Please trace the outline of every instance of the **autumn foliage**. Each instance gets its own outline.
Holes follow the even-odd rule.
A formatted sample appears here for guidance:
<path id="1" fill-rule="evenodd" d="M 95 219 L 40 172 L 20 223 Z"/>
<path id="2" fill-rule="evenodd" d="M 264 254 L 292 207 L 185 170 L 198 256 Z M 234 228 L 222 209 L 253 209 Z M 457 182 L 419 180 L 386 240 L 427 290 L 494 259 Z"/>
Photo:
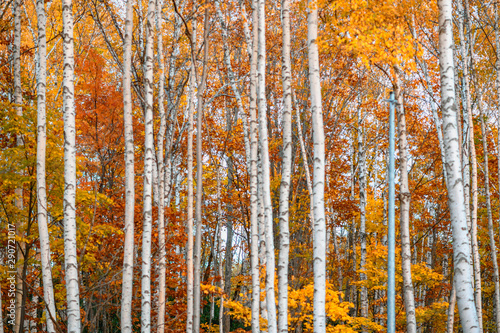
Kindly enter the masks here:
<path id="1" fill-rule="evenodd" d="M 442 160 L 433 110 L 440 116 L 437 11 L 436 3 L 419 0 L 385 1 L 319 1 L 319 40 L 324 128 L 326 137 L 325 196 L 327 233 L 327 332 L 384 332 L 387 318 L 388 95 L 396 85 L 398 67 L 401 71 L 407 131 L 409 166 L 411 263 L 417 322 L 420 332 L 446 332 L 453 277 L 452 238 Z M 228 30 L 225 43 L 214 3 L 177 2 L 163 3 L 164 30 L 154 32 L 163 36 L 166 87 L 164 104 L 167 115 L 167 136 L 163 163 L 168 167 L 165 193 L 166 249 L 166 332 L 186 331 L 187 154 L 188 80 L 193 55 L 201 72 L 204 7 L 209 9 L 209 52 L 207 84 L 204 96 L 202 165 L 193 165 L 203 169 L 201 276 L 201 331 L 218 332 L 224 317 L 220 312 L 221 299 L 228 316 L 223 332 L 250 332 L 251 273 L 250 268 L 250 181 L 245 142 L 248 133 L 250 96 L 249 87 L 250 58 L 246 35 L 252 32 L 250 1 L 227 1 L 219 4 Z M 124 1 L 73 1 L 75 24 L 75 90 L 77 142 L 77 241 L 82 327 L 83 332 L 119 332 L 123 254 L 125 194 L 124 190 L 125 164 L 122 71 Z M 17 115 L 12 98 L 12 14 L 8 4 L 0 4 L 0 275 L 4 331 L 14 330 L 7 320 L 9 268 L 6 264 L 9 225 L 21 220 L 21 235 L 15 241 L 25 244 L 25 259 L 15 261 L 23 270 L 22 324 L 26 332 L 44 332 L 45 322 L 37 217 L 36 162 L 36 58 L 37 39 L 34 1 L 22 1 L 21 65 L 23 104 L 23 116 Z M 459 117 L 462 137 L 467 130 L 463 92 L 463 61 L 472 63 L 471 91 L 478 170 L 478 228 L 484 332 L 495 331 L 494 280 L 489 243 L 482 139 L 487 143 L 494 237 L 498 244 L 499 197 L 498 95 L 495 86 L 497 48 L 493 40 L 495 26 L 493 6 L 470 0 L 472 33 L 470 44 L 471 60 L 456 56 Z M 289 332 L 313 332 L 313 277 L 312 228 L 304 158 L 300 150 L 298 120 L 304 141 L 307 164 L 313 173 L 313 148 L 308 75 L 306 1 L 291 1 L 293 121 L 292 175 L 290 195 L 290 240 L 288 320 Z M 58 326 L 61 333 L 67 327 L 63 232 L 63 155 L 61 10 L 59 1 L 47 1 L 47 189 L 51 260 Z M 134 33 L 132 51 L 132 79 L 135 170 L 135 240 L 133 296 L 133 331 L 140 332 L 141 302 L 142 201 L 144 154 L 144 29 L 147 1 L 134 2 Z M 266 35 L 267 60 L 266 86 L 269 151 L 276 257 L 279 251 L 278 211 L 283 152 L 281 115 L 282 111 L 280 1 L 266 3 L 267 26 Z M 396 320 L 398 333 L 406 330 L 399 228 L 398 177 L 396 173 Z M 152 327 L 155 331 L 159 257 L 157 184 L 153 184 L 152 305 Z M 360 266 L 360 149 L 366 156 L 366 265 Z M 241 115 L 224 59 L 227 48 L 244 111 Z M 160 125 L 158 110 L 158 61 L 155 54 L 154 117 L 155 141 Z M 360 291 L 365 286 L 368 293 L 368 318 L 361 316 Z M 192 53 L 190 40 L 195 16 L 198 30 L 198 46 Z M 261 308 L 265 309 L 265 273 L 261 270 Z M 484 138 L 480 133 L 480 107 L 484 113 L 487 130 Z M 16 190 L 22 187 L 22 210 L 15 206 Z M 261 328 L 267 328 L 266 311 L 261 311 Z M 228 220 L 233 230 L 232 243 L 228 244 Z M 460 322 L 456 318 L 453 330 L 459 332 Z M 464 160 L 464 171 L 471 166 Z M 366 139 L 359 143 L 361 131 Z M 21 134 L 21 146 L 15 139 Z"/>

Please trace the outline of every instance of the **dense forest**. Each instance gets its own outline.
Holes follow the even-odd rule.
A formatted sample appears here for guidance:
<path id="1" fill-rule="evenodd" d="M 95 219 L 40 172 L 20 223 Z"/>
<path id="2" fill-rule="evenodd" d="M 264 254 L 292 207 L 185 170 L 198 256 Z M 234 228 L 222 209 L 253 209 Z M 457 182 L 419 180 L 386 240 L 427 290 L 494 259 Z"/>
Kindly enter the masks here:
<path id="1" fill-rule="evenodd" d="M 348 332 L 500 332 L 500 288 L 497 249 L 500 235 L 500 4 L 489 0 L 267 0 L 1 0 L 0 13 L 0 333 L 217 332 L 321 333 Z"/>

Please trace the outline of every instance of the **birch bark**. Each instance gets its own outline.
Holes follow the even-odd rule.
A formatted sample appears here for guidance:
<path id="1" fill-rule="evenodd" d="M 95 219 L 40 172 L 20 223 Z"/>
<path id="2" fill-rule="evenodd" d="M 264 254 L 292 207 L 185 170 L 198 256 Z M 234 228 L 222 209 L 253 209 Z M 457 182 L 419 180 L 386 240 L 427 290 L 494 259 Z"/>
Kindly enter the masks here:
<path id="1" fill-rule="evenodd" d="M 468 239 L 467 225 L 465 209 L 463 182 L 461 175 L 457 122 L 457 110 L 455 96 L 453 52 L 452 7 L 451 0 L 438 0 L 439 14 L 439 51 L 441 86 L 441 106 L 443 114 L 444 143 L 448 181 L 448 202 L 452 226 L 453 240 L 455 280 L 457 303 L 464 332 L 480 332 L 477 310 L 474 303 L 474 295 L 471 277 L 471 266 L 470 245 Z"/>
<path id="2" fill-rule="evenodd" d="M 302 132 L 300 115 L 300 111 L 295 100 L 295 94 L 296 93 L 292 92 L 292 99 L 293 99 L 296 111 L 296 120 L 298 136 L 301 153 L 302 158 L 304 165 L 306 184 L 308 190 L 310 201 L 311 208 L 312 208 L 313 198 L 313 194 L 312 183 L 311 179 L 308 159 L 307 154 L 305 148 L 305 144 Z M 312 209 L 310 209 L 310 220 L 312 224 L 314 220 L 314 213 Z"/>
<path id="3" fill-rule="evenodd" d="M 200 330 L 201 305 L 200 286 L 200 280 L 201 274 L 200 270 L 201 256 L 202 217 L 203 175 L 202 146 L 202 139 L 203 99 L 207 74 L 207 69 L 209 45 L 208 32 L 209 34 L 209 21 L 208 8 L 205 8 L 204 33 L 203 37 L 204 45 L 203 67 L 201 80 L 198 85 L 197 94 L 197 124 L 196 147 L 197 172 L 196 204 L 196 234 L 194 252 L 194 298 L 193 309 L 194 307 L 193 332 L 198 333 Z"/>
<path id="4" fill-rule="evenodd" d="M 134 147 L 132 109 L 131 82 L 132 32 L 133 34 L 133 0 L 128 0 L 126 7 L 125 36 L 124 42 L 123 67 L 123 94 L 124 116 L 125 163 L 125 223 L 124 227 L 125 231 L 124 252 L 122 289 L 121 324 L 121 329 L 123 333 L 132 333 L 132 306 L 133 284 L 134 248 L 134 228 L 135 194 Z"/>
<path id="5" fill-rule="evenodd" d="M 500 333 L 500 294 L 499 269 L 497 259 L 497 250 L 495 242 L 495 232 L 493 223 L 491 202 L 490 195 L 489 170 L 488 159 L 487 128 L 485 122 L 486 115 L 484 113 L 482 108 L 480 106 L 481 130 L 484 159 L 484 176 L 485 196 L 487 207 L 488 230 L 490 245 L 490 253 L 493 266 L 493 280 L 495 288 L 494 298 L 495 310 L 495 321 L 496 331 Z"/>
<path id="6" fill-rule="evenodd" d="M 462 1 L 458 1 L 458 10 L 461 11 L 459 18 L 459 23 L 460 51 L 462 56 L 463 64 L 465 110 L 467 114 L 468 132 L 463 134 L 469 138 L 468 146 L 470 155 L 470 161 L 463 160 L 466 169 L 470 163 L 470 179 L 471 181 L 470 194 L 472 198 L 472 206 L 470 212 L 470 235 L 472 246 L 474 282 L 475 286 L 475 304 L 478 315 L 479 325 L 480 332 L 482 329 L 482 307 L 480 261 L 477 236 L 477 215 L 478 203 L 477 180 L 477 164 L 473 119 L 470 90 L 469 59 L 469 55 L 467 51 L 470 40 L 466 37 L 469 34 L 464 34 L 465 21 L 469 19 L 466 12 L 467 4 L 466 0 L 464 0 L 465 6 L 462 6 Z M 465 197 L 468 198 L 468 192 Z"/>
<path id="7" fill-rule="evenodd" d="M 67 300 L 67 313 L 68 321 L 67 325 L 69 333 L 79 333 L 81 328 L 80 315 L 79 284 L 78 264 L 77 259 L 76 226 L 76 209 L 75 205 L 76 189 L 76 160 L 75 137 L 75 112 L 74 89 L 74 54 L 72 0 L 63 0 L 62 5 L 63 27 L 63 53 L 64 57 L 63 90 L 64 130 L 64 177 L 65 181 L 64 200 L 64 240 L 66 284 Z"/>
<path id="8" fill-rule="evenodd" d="M 495 2 L 495 25 L 494 23 L 495 31 L 495 42 L 497 59 L 496 60 L 496 80 L 495 80 L 497 99 L 497 128 L 500 128 L 500 29 L 499 10 L 499 6 L 498 2 Z M 499 183 L 499 193 L 500 191 L 500 131 L 498 131 L 497 144 L 497 156 Z M 497 332 L 500 332 L 500 307 L 498 304 L 496 308 Z"/>
<path id="9" fill-rule="evenodd" d="M 23 102 L 21 80 L 21 61 L 20 56 L 21 50 L 21 8 L 22 4 L 20 0 L 15 0 L 13 4 L 14 24 L 13 67 L 14 90 L 13 99 L 15 106 L 17 116 L 23 116 L 23 111 L 22 104 Z M 16 281 L 15 310 L 14 332 L 19 332 L 21 328 L 22 312 L 22 303 L 24 290 L 23 273 L 23 265 L 18 264 L 16 268 L 17 272 Z M 19 214 L 16 223 L 16 234 L 18 238 L 23 239 L 23 219 L 21 215 L 23 208 L 23 191 L 22 186 L 14 190 L 15 194 L 14 204 Z M 24 261 L 25 245 L 23 241 L 18 241 L 16 261 L 19 263 Z M 16 134 L 16 146 L 23 146 L 22 133 Z"/>
<path id="10" fill-rule="evenodd" d="M 55 332 L 54 324 L 52 318 L 56 319 L 54 295 L 52 276 L 50 258 L 50 239 L 47 222 L 47 206 L 46 183 L 46 22 L 45 5 L 43 0 L 37 0 L 36 5 L 36 9 L 38 20 L 38 54 L 37 83 L 37 200 L 37 209 L 38 225 L 40 244 L 40 251 L 43 286 L 43 295 L 46 308 L 49 314 L 46 321 L 47 327 L 47 332 L 51 333 Z"/>
<path id="11" fill-rule="evenodd" d="M 280 189 L 279 216 L 279 220 L 280 232 L 279 236 L 280 242 L 280 247 L 278 263 L 278 331 L 284 333 L 288 332 L 288 276 L 289 254 L 289 204 L 292 158 L 292 107 L 291 84 L 290 35 L 290 5 L 289 0 L 282 0 L 282 30 L 283 34 L 282 59 L 283 111 L 282 117 L 283 135 L 283 151 L 282 174 Z"/>
<path id="12" fill-rule="evenodd" d="M 260 287 L 259 264 L 259 241 L 258 218 L 259 211 L 258 198 L 257 164 L 258 156 L 258 140 L 257 133 L 258 129 L 257 112 L 257 65 L 258 27 L 258 13 L 257 0 L 252 0 L 252 12 L 253 28 L 250 64 L 250 103 L 249 107 L 250 119 L 250 180 L 251 239 L 251 265 L 252 287 L 251 316 L 252 324 L 252 333 L 260 333 Z"/>
<path id="13" fill-rule="evenodd" d="M 358 115 L 358 151 L 359 185 L 360 217 L 360 227 L 359 231 L 360 243 L 360 270 L 361 268 L 360 280 L 365 281 L 367 277 L 364 272 L 366 264 L 366 158 L 364 138 L 363 117 L 360 106 L 358 108 L 357 117 Z M 366 285 L 362 285 L 360 289 L 361 317 L 368 318 L 368 294 Z M 367 332 L 364 326 L 361 331 Z"/>
<path id="14" fill-rule="evenodd" d="M 261 151 L 262 165 L 263 201 L 265 228 L 266 252 L 266 293 L 268 324 L 268 333 L 277 333 L 276 320 L 276 309 L 274 284 L 275 266 L 274 241 L 273 232 L 273 217 L 270 187 L 270 167 L 268 147 L 267 114 L 266 85 L 265 74 L 266 76 L 266 64 L 265 13 L 265 0 L 258 0 L 258 65 L 257 73 L 258 83 L 258 100 L 259 126 L 259 140 Z"/>
<path id="15" fill-rule="evenodd" d="M 314 0 L 308 0 L 308 14 L 307 18 L 308 26 L 307 36 L 308 42 L 308 56 L 311 105 L 313 136 L 314 154 L 313 195 L 312 209 L 314 213 L 313 232 L 314 288 L 314 299 L 313 303 L 314 321 L 314 333 L 320 333 L 325 332 L 326 328 L 325 303 L 326 289 L 326 233 L 324 199 L 325 165 L 325 141 L 323 123 L 319 58 L 317 40 L 318 17 L 317 2 Z"/>
<path id="16" fill-rule="evenodd" d="M 153 26 L 155 18 L 155 0 L 149 0 L 147 10 L 145 56 L 145 65 L 144 88 L 146 103 L 144 115 L 145 136 L 144 143 L 144 161 L 143 194 L 143 226 L 142 249 L 141 300 L 141 333 L 149 333 L 151 330 L 151 250 L 152 228 L 152 178 L 154 158 L 153 135 L 153 60 L 154 32 Z"/>
<path id="17" fill-rule="evenodd" d="M 400 71 L 397 67 L 395 70 L 397 75 L 395 91 L 397 102 L 396 109 L 398 125 L 399 148 L 400 160 L 399 158 L 400 174 L 400 193 L 399 197 L 400 203 L 400 223 L 401 245 L 402 268 L 403 284 L 403 296 L 405 305 L 406 319 L 406 329 L 407 333 L 416 333 L 417 327 L 416 323 L 415 308 L 414 291 L 411 273 L 411 253 L 410 218 L 410 194 L 408 180 L 408 150 L 407 141 L 403 91 L 401 85 Z"/>
<path id="18" fill-rule="evenodd" d="M 188 172 L 187 179 L 188 195 L 187 202 L 187 249 L 187 309 L 186 332 L 191 333 L 193 330 L 193 250 L 194 241 L 193 236 L 193 203 L 194 199 L 193 190 L 193 147 L 194 97 L 194 64 L 192 64 L 189 82 L 188 123 L 188 133 L 187 174 Z M 193 28 L 193 36 L 197 33 Z"/>
<path id="19" fill-rule="evenodd" d="M 157 136 L 156 168 L 158 171 L 158 196 L 157 200 L 158 210 L 158 238 L 159 254 L 158 301 L 157 326 L 157 332 L 161 333 L 165 331 L 165 316 L 166 284 L 166 259 L 165 218 L 164 214 L 165 198 L 165 174 L 164 151 L 164 141 L 166 129 L 166 117 L 164 105 L 165 93 L 165 71 L 163 49 L 163 40 L 162 36 L 163 30 L 163 19 L 162 14 L 163 4 L 163 0 L 156 0 L 156 18 L 157 42 L 157 56 L 159 81 L 158 88 L 158 111 L 160 119 L 160 127 Z"/>

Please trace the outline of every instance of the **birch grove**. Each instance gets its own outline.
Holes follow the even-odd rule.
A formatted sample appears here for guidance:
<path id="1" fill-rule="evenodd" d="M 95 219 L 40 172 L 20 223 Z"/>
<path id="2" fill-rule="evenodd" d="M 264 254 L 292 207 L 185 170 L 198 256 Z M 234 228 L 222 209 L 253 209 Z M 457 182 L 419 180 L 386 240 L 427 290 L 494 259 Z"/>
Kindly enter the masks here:
<path id="1" fill-rule="evenodd" d="M 500 332 L 500 281 L 498 268 L 500 149 L 500 35 L 497 3 L 474 0 L 404 1 L 338 1 L 240 0 L 205 2 L 180 0 L 114 1 L 13 1 L 0 2 L 0 197 L 0 271 L 3 278 L 0 293 L 0 332 L 264 332 Z M 397 147 L 389 135 L 396 126 Z"/>

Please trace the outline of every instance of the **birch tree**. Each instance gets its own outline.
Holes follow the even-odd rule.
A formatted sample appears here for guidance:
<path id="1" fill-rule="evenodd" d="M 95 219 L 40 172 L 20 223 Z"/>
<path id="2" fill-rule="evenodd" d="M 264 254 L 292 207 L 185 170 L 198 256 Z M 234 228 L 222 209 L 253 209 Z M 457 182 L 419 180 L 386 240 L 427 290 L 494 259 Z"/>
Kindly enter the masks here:
<path id="1" fill-rule="evenodd" d="M 132 333 L 132 307 L 133 285 L 134 249 L 134 229 L 135 195 L 134 147 L 131 84 L 131 69 L 132 47 L 133 21 L 133 0 L 127 0 L 126 8 L 125 31 L 123 58 L 123 91 L 124 125 L 125 157 L 125 218 L 124 227 L 125 231 L 124 250 L 123 268 L 122 291 L 121 320 L 121 330 L 125 333 Z"/>
<path id="2" fill-rule="evenodd" d="M 453 52 L 452 9 L 451 0 L 438 0 L 439 14 L 439 52 L 441 87 L 441 107 L 443 115 L 443 131 L 447 173 L 448 177 L 448 203 L 451 220 L 453 237 L 454 281 L 456 287 L 457 303 L 463 330 L 468 333 L 479 332 L 479 322 L 474 300 L 474 296 L 471 278 L 471 254 L 468 238 L 467 225 L 465 209 L 463 182 L 461 174 L 457 122 L 457 109 L 455 96 Z"/>
<path id="3" fill-rule="evenodd" d="M 407 333 L 416 333 L 417 327 L 415 313 L 415 308 L 414 291 L 411 273 L 411 246 L 410 223 L 410 195 L 408 180 L 408 147 L 406 131 L 406 121 L 404 105 L 404 99 L 401 78 L 401 72 L 397 66 L 395 70 L 397 76 L 396 81 L 395 93 L 397 101 L 396 109 L 398 128 L 399 146 L 400 186 L 400 192 L 399 196 L 400 206 L 400 223 L 401 245 L 403 288 L 403 296 L 405 305 L 406 319 L 406 329 Z"/>
<path id="4" fill-rule="evenodd" d="M 493 223 L 491 199 L 490 198 L 489 168 L 488 161 L 488 155 L 487 130 L 485 118 L 486 118 L 482 107 L 480 107 L 481 129 L 484 159 L 484 183 L 485 195 L 487 210 L 488 230 L 491 260 L 493 267 L 493 279 L 495 291 L 494 293 L 495 317 L 496 331 L 500 332 L 500 294 L 499 269 L 497 259 L 497 250 L 495 240 L 495 231 Z"/>
<path id="5" fill-rule="evenodd" d="M 257 133 L 258 129 L 257 110 L 257 60 L 258 52 L 257 48 L 258 44 L 258 0 L 252 0 L 252 16 L 253 28 L 250 63 L 250 103 L 249 107 L 250 119 L 250 205 L 251 241 L 251 262 L 252 292 L 251 307 L 252 333 L 260 333 L 260 288 L 259 265 L 259 241 L 258 218 L 259 209 L 258 204 L 258 186 L 257 173 L 258 151 L 258 140 Z"/>
<path id="6" fill-rule="evenodd" d="M 165 174 L 164 151 L 164 141 L 166 129 L 166 117 L 164 105 L 165 69 L 163 51 L 163 40 L 162 36 L 163 30 L 163 18 L 162 16 L 163 0 L 156 0 L 156 27 L 158 39 L 157 40 L 157 57 L 159 81 L 158 86 L 158 111 L 160 119 L 160 126 L 157 136 L 156 168 L 158 172 L 158 227 L 159 262 L 158 295 L 157 332 L 161 333 L 165 331 L 165 322 L 166 278 L 166 257 L 165 220 L 164 212 L 165 198 Z"/>
<path id="7" fill-rule="evenodd" d="M 460 52 L 462 57 L 463 65 L 463 79 L 464 89 L 463 94 L 464 102 L 465 122 L 467 125 L 467 132 L 464 131 L 464 135 L 468 140 L 466 147 L 467 149 L 463 149 L 464 152 L 469 152 L 469 156 L 465 155 L 463 163 L 464 165 L 464 172 L 468 174 L 468 169 L 470 165 L 470 187 L 468 186 L 469 182 L 465 182 L 465 190 L 466 206 L 467 208 L 470 196 L 472 197 L 470 211 L 466 211 L 470 217 L 470 235 L 472 246 L 474 282 L 475 286 L 475 304 L 478 315 L 479 324 L 479 328 L 482 332 L 482 307 L 480 261 L 477 236 L 477 218 L 478 200 L 477 177 L 477 164 L 473 118 L 473 112 L 471 102 L 471 98 L 469 66 L 469 53 L 470 41 L 469 34 L 464 31 L 468 19 L 467 10 L 468 4 L 466 0 L 462 0 L 465 6 L 462 5 L 462 1 L 458 1 L 459 19 Z"/>
<path id="8" fill-rule="evenodd" d="M 325 302 L 326 290 L 326 233 L 324 200 L 325 172 L 325 141 L 323 123 L 321 89 L 319 59 L 317 39 L 318 17 L 317 2 L 314 0 L 308 0 L 308 12 L 307 19 L 308 29 L 307 33 L 309 76 L 312 120 L 314 153 L 313 194 L 313 200 L 311 203 L 311 208 L 314 213 L 313 229 L 314 291 L 313 312 L 314 310 L 314 333 L 323 333 L 326 329 Z"/>
<path id="9" fill-rule="evenodd" d="M 360 219 L 359 238 L 360 236 L 360 268 L 362 271 L 360 275 L 360 280 L 365 282 L 367 278 L 364 272 L 366 265 L 366 203 L 366 160 L 365 143 L 363 123 L 363 116 L 361 110 L 361 105 L 359 105 L 357 114 L 358 118 L 358 151 L 359 185 L 359 197 Z M 368 293 L 366 285 L 362 285 L 360 289 L 361 317 L 368 318 Z M 366 332 L 366 328 L 363 326 L 363 332 Z"/>
<path id="10" fill-rule="evenodd" d="M 144 144 L 144 160 L 143 193 L 143 226 L 142 249 L 141 300 L 141 333 L 149 333 L 151 329 L 151 250 L 152 228 L 152 178 L 154 157 L 153 136 L 153 56 L 154 32 L 153 27 L 155 16 L 155 0 L 149 0 L 147 12 L 146 31 L 145 60 L 144 91 L 146 102 L 144 116 L 145 135 Z"/>
<path id="11" fill-rule="evenodd" d="M 192 58 L 190 72 L 188 94 L 189 94 L 188 109 L 188 129 L 187 162 L 187 186 L 188 190 L 187 201 L 187 254 L 187 309 L 186 332 L 189 333 L 193 332 L 193 285 L 194 281 L 193 262 L 193 249 L 194 245 L 193 232 L 193 203 L 194 199 L 193 182 L 193 139 L 194 107 L 195 72 L 195 64 Z M 192 36 L 194 43 L 194 48 L 192 41 L 191 45 L 192 51 L 196 48 L 196 39 L 197 33 L 196 24 L 196 20 L 193 20 Z"/>
<path id="12" fill-rule="evenodd" d="M 63 92 L 64 130 L 64 180 L 65 184 L 64 197 L 64 241 L 65 263 L 65 273 L 67 300 L 68 333 L 79 333 L 81 328 L 80 311 L 79 284 L 78 264 L 77 259 L 76 224 L 76 171 L 75 122 L 74 79 L 74 53 L 72 0 L 63 0 L 62 5 L 63 27 L 63 55 L 64 53 Z"/>
<path id="13" fill-rule="evenodd" d="M 50 240 L 47 222 L 47 206 L 46 183 L 46 23 L 45 4 L 43 0 L 37 0 L 36 5 L 36 9 L 38 20 L 38 43 L 37 94 L 37 201 L 37 215 L 40 245 L 40 257 L 42 270 L 43 290 L 43 297 L 47 313 L 47 332 L 51 333 L 55 333 L 53 318 L 56 319 L 54 294 L 51 267 L 50 252 Z"/>
<path id="14" fill-rule="evenodd" d="M 280 234 L 279 232 L 280 246 L 278 264 L 278 331 L 283 333 L 288 332 L 288 276 L 289 254 L 289 202 L 291 175 L 292 153 L 292 111 L 291 78 L 290 43 L 290 4 L 288 0 L 282 0 L 282 30 L 283 34 L 282 59 L 283 111 L 282 115 L 283 137 L 283 155 L 282 174 L 280 190 L 279 217 Z"/>
<path id="15" fill-rule="evenodd" d="M 13 78 L 14 82 L 13 101 L 15 105 L 16 115 L 23 116 L 23 110 L 22 106 L 23 102 L 21 80 L 21 20 L 21 7 L 22 5 L 20 0 L 15 0 L 13 3 L 14 25 L 13 62 Z M 23 241 L 23 219 L 22 215 L 23 205 L 23 191 L 22 186 L 14 190 L 15 196 L 14 203 L 17 210 L 18 217 L 16 220 L 16 231 L 17 237 L 22 240 L 17 241 L 17 263 L 24 261 L 25 245 Z M 23 265 L 18 264 L 16 268 L 17 272 L 16 281 L 15 310 L 14 332 L 19 332 L 21 328 L 21 323 L 22 303 L 24 290 L 23 273 Z M 16 136 L 16 146 L 23 146 L 22 134 L 18 133 Z"/>
<path id="16" fill-rule="evenodd" d="M 276 320 L 276 309 L 274 284 L 275 266 L 274 241 L 273 232 L 273 217 L 270 187 L 270 169 L 268 141 L 267 118 L 266 83 L 265 77 L 266 73 L 266 46 L 265 31 L 266 27 L 265 22 L 265 0 L 258 0 L 258 60 L 257 69 L 258 95 L 257 99 L 259 118 L 259 144 L 261 151 L 262 165 L 263 201 L 265 228 L 266 258 L 266 296 L 268 323 L 268 333 L 277 333 Z"/>
<path id="17" fill-rule="evenodd" d="M 207 75 L 207 69 L 209 45 L 208 35 L 209 31 L 209 14 L 207 7 L 205 11 L 203 40 L 204 44 L 203 67 L 201 80 L 198 85 L 197 94 L 197 124 L 196 147 L 197 170 L 196 177 L 197 186 L 196 191 L 196 232 L 194 258 L 194 320 L 193 333 L 198 333 L 200 330 L 201 304 L 200 285 L 201 281 L 201 247 L 202 225 L 202 208 L 203 186 L 202 136 L 203 104 L 204 102 L 203 97 Z M 194 62 L 194 56 L 192 60 Z"/>

